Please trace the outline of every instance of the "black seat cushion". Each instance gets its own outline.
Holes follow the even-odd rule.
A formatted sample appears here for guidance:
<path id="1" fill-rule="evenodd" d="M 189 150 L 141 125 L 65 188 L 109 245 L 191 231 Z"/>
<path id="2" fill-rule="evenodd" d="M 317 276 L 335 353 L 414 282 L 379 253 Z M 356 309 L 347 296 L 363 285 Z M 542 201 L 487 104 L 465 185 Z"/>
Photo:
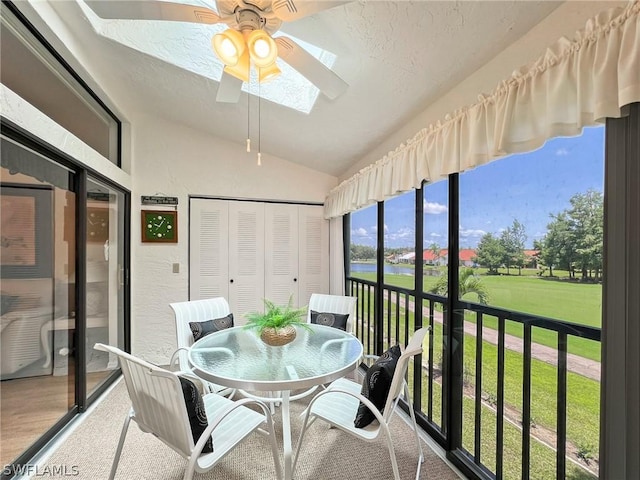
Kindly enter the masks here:
<path id="1" fill-rule="evenodd" d="M 188 322 L 193 335 L 194 341 L 196 341 L 209 334 L 214 332 L 233 327 L 234 323 L 233 314 L 230 312 L 227 316 L 202 322 Z"/>
<path id="2" fill-rule="evenodd" d="M 391 347 L 381 356 L 376 361 L 367 371 L 362 386 L 361 394 L 375 405 L 378 410 L 382 413 L 386 402 L 397 363 L 401 353 L 399 344 Z M 375 416 L 366 405 L 360 402 L 354 422 L 355 428 L 364 428 L 375 420 Z"/>
<path id="3" fill-rule="evenodd" d="M 203 399 L 196 385 L 190 380 L 184 377 L 179 376 L 186 405 L 187 412 L 194 442 L 197 443 L 200 437 L 208 426 L 208 422 Z M 213 452 L 213 444 L 210 436 L 202 449 L 202 453 L 209 453 Z"/>
<path id="4" fill-rule="evenodd" d="M 346 331 L 349 314 L 342 314 L 326 312 L 319 312 L 312 310 L 310 311 L 311 317 L 311 324 L 317 324 L 324 325 L 334 327 Z"/>

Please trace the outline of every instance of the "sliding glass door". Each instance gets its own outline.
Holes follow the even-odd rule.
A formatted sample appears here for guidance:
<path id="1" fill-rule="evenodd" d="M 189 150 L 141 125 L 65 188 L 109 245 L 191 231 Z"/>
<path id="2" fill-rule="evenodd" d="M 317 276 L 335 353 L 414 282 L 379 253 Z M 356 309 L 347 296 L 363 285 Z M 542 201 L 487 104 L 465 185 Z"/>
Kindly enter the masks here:
<path id="1" fill-rule="evenodd" d="M 112 370 L 117 367 L 117 363 L 109 364 L 109 355 L 92 349 L 97 342 L 124 348 L 124 297 L 123 293 L 125 265 L 124 266 L 125 194 L 91 177 L 87 183 L 86 206 L 86 302 L 85 306 L 86 326 L 86 391 L 89 396 L 108 378 Z"/>
<path id="2" fill-rule="evenodd" d="M 21 454 L 76 406 L 75 370 L 73 364 L 73 329 L 56 329 L 60 319 L 74 318 L 74 272 L 76 237 L 75 233 L 77 186 L 75 171 L 57 164 L 7 139 L 2 137 L 2 157 L 0 202 L 1 234 L 0 262 L 2 302 L 0 342 L 2 447 L 0 460 L 4 466 Z"/>
<path id="3" fill-rule="evenodd" d="M 22 466 L 76 414 L 83 411 L 108 385 L 116 376 L 117 364 L 109 364 L 109 358 L 92 349 L 96 341 L 127 348 L 126 335 L 128 244 L 128 194 L 102 180 L 89 176 L 83 168 L 43 144 L 22 136 L 20 132 L 3 124 L 1 141 L 0 196 L 0 268 L 2 303 L 0 341 L 0 367 L 1 463 L 6 466 L 1 478 L 13 476 L 12 468 Z"/>

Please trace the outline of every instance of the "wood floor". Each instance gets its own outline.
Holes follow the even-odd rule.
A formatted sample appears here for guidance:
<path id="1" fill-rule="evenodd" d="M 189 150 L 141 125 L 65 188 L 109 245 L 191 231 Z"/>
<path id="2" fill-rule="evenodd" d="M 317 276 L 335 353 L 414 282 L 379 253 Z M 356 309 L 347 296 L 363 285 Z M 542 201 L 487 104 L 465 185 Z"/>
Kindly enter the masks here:
<path id="1" fill-rule="evenodd" d="M 67 413 L 74 403 L 74 375 L 64 376 L 47 375 L 26 378 L 7 380 L 0 382 L 0 465 L 6 465 L 16 458 L 63 416 Z M 110 371 L 90 373 L 87 376 L 87 387 L 89 392 L 110 374 Z"/>

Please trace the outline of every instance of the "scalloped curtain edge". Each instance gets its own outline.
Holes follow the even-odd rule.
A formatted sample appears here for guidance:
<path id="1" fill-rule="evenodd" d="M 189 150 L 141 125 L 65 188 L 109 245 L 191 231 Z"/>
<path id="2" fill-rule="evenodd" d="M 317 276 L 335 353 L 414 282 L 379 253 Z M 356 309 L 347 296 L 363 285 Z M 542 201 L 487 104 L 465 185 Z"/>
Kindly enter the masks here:
<path id="1" fill-rule="evenodd" d="M 511 77 L 501 82 L 491 95 L 478 95 L 478 103 L 455 111 L 443 120 L 422 129 L 413 137 L 379 160 L 363 169 L 330 191 L 325 201 L 324 215 L 326 219 L 338 217 L 368 205 L 420 187 L 423 181 L 437 181 L 453 173 L 465 171 L 511 154 L 535 150 L 551 137 L 579 135 L 583 127 L 603 122 L 606 117 L 622 117 L 624 105 L 640 101 L 640 2 L 635 2 L 626 7 L 607 10 L 588 20 L 584 29 L 578 31 L 572 41 L 562 37 L 537 60 L 516 70 Z"/>

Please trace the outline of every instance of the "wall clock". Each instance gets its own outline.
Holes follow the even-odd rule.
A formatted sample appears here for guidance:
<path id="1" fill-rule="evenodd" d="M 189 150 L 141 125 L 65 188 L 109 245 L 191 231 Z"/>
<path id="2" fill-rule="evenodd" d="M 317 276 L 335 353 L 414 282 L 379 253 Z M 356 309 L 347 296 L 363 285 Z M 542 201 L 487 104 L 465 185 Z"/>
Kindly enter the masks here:
<path id="1" fill-rule="evenodd" d="M 177 243 L 178 238 L 177 221 L 177 211 L 155 210 L 141 210 L 141 224 L 142 242 L 154 242 Z"/>
<path id="2" fill-rule="evenodd" d="M 108 208 L 103 208 L 87 207 L 87 238 L 88 242 L 98 242 L 102 243 L 109 239 L 109 212 Z"/>

